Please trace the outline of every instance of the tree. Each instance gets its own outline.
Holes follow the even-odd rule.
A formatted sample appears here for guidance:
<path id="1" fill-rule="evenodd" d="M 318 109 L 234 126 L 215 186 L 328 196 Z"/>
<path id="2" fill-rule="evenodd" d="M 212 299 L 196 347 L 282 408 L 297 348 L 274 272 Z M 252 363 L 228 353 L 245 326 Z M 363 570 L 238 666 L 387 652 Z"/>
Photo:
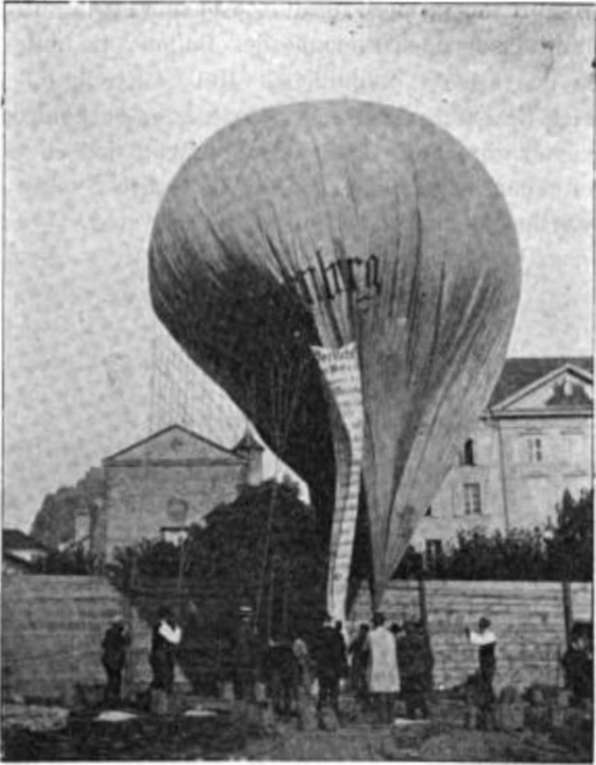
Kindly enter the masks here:
<path id="1" fill-rule="evenodd" d="M 327 549 L 320 536 L 314 511 L 299 500 L 297 488 L 290 484 L 276 484 L 269 480 L 257 487 L 246 487 L 234 502 L 219 506 L 207 516 L 205 528 L 197 530 L 188 543 L 186 574 L 198 585 L 206 589 L 217 588 L 221 593 L 218 611 L 235 616 L 242 601 L 249 601 L 254 608 L 261 605 L 257 615 L 259 631 L 264 635 L 287 633 L 297 629 L 309 632 L 319 623 L 321 610 L 325 605 L 325 576 L 327 561 Z"/>
<path id="2" fill-rule="evenodd" d="M 51 548 L 57 548 L 63 543 L 73 541 L 75 536 L 75 523 L 76 513 L 81 510 L 92 514 L 98 501 L 103 501 L 104 493 L 104 472 L 102 467 L 92 467 L 87 472 L 74 486 L 61 487 L 54 493 L 48 494 L 44 499 L 41 507 L 34 519 L 31 529 L 31 536 L 37 541 Z"/>
<path id="3" fill-rule="evenodd" d="M 173 594 L 172 583 L 177 582 L 177 596 L 185 638 L 178 654 L 187 677 L 198 687 L 206 688 L 216 676 L 220 680 L 231 671 L 234 643 L 240 605 L 250 604 L 256 612 L 256 623 L 262 647 L 271 638 L 288 638 L 299 632 L 310 645 L 321 622 L 325 603 L 327 557 L 327 543 L 321 538 L 314 510 L 300 501 L 297 487 L 288 482 L 280 484 L 269 481 L 255 487 L 246 487 L 233 502 L 220 505 L 205 517 L 205 526 L 191 526 L 186 542 L 179 546 L 163 542 L 144 542 L 117 552 L 114 580 L 129 594 L 135 594 L 135 571 L 138 589 L 158 599 L 164 575 L 170 577 L 170 598 Z M 142 598 L 146 618 L 153 618 L 150 612 L 155 608 Z"/>
<path id="4" fill-rule="evenodd" d="M 581 492 L 578 500 L 574 500 L 569 491 L 565 492 L 558 510 L 558 523 L 552 538 L 548 544 L 549 559 L 562 580 L 573 581 L 584 581 L 591 580 L 593 576 L 593 490 Z"/>
<path id="5" fill-rule="evenodd" d="M 466 580 L 520 580 L 591 581 L 593 573 L 593 491 L 584 491 L 576 501 L 567 490 L 557 511 L 557 528 L 512 529 L 506 533 L 496 531 L 490 534 L 476 530 L 459 532 L 456 539 L 441 556 L 426 562 L 423 575 L 428 578 Z M 405 557 L 395 573 L 395 578 L 405 578 L 417 575 L 416 556 L 412 550 Z"/>
<path id="6" fill-rule="evenodd" d="M 64 550 L 51 550 L 47 556 L 37 559 L 31 563 L 31 569 L 33 574 L 72 575 L 90 575 L 95 573 L 97 569 L 97 561 L 94 555 L 84 549 L 82 545 L 77 545 Z"/>

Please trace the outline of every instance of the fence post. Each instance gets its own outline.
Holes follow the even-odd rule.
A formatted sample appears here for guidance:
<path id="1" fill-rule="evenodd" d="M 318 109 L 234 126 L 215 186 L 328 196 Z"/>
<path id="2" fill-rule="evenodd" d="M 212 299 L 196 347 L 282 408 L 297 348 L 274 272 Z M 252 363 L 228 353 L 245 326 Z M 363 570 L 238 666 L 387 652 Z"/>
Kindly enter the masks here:
<path id="1" fill-rule="evenodd" d="M 418 579 L 419 610 L 420 616 L 420 620 L 423 626 L 425 631 L 427 631 L 428 624 L 427 611 L 426 595 L 425 580 L 421 575 Z"/>
<path id="2" fill-rule="evenodd" d="M 561 581 L 562 589 L 563 605 L 565 628 L 566 648 L 570 648 L 571 638 L 571 632 L 573 621 L 573 613 L 571 592 L 570 581 Z"/>
<path id="3" fill-rule="evenodd" d="M 427 691 L 430 692 L 434 689 L 434 682 L 432 664 L 432 649 L 428 625 L 428 616 L 426 594 L 426 587 L 424 578 L 421 574 L 418 579 L 419 610 L 420 616 L 420 621 L 423 627 L 425 646 L 425 652 L 429 661 L 425 674 L 425 683 Z"/>
<path id="4" fill-rule="evenodd" d="M 128 625 L 130 641 L 127 651 L 127 660 L 124 667 L 123 678 L 123 691 L 125 698 L 135 690 L 137 677 L 137 657 L 135 653 L 136 646 L 135 641 L 135 633 L 133 596 L 134 590 L 133 584 L 130 581 L 125 584 L 121 597 L 123 615 Z"/>

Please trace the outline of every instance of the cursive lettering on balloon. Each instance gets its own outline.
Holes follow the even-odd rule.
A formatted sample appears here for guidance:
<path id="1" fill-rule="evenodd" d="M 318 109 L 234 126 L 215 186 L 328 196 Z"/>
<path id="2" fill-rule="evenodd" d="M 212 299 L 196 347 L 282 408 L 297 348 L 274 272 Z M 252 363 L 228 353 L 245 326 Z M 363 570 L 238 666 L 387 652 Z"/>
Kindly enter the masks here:
<path id="1" fill-rule="evenodd" d="M 381 294 L 380 260 L 376 255 L 372 254 L 365 260 L 358 257 L 343 257 L 325 265 L 322 259 L 320 250 L 316 250 L 317 266 L 312 266 L 296 272 L 289 279 L 289 283 L 295 283 L 303 299 L 309 304 L 317 302 L 334 300 L 337 295 L 345 293 L 356 293 L 356 302 L 363 303 Z"/>

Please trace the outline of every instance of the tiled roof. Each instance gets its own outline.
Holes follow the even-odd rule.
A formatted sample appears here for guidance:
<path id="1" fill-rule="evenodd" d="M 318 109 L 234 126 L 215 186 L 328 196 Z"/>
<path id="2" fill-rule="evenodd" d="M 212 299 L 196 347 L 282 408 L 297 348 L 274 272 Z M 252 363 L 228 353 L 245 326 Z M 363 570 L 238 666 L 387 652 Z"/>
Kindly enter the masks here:
<path id="1" fill-rule="evenodd" d="M 47 550 L 44 546 L 28 535 L 17 529 L 2 529 L 2 542 L 3 550 L 5 553 L 9 551 L 37 549 L 41 551 Z"/>
<path id="2" fill-rule="evenodd" d="M 489 403 L 489 407 L 497 404 L 533 382 L 562 366 L 570 364 L 586 370 L 592 374 L 593 370 L 593 357 L 519 357 L 517 358 L 510 358 L 506 360 L 502 373 L 494 389 Z"/>

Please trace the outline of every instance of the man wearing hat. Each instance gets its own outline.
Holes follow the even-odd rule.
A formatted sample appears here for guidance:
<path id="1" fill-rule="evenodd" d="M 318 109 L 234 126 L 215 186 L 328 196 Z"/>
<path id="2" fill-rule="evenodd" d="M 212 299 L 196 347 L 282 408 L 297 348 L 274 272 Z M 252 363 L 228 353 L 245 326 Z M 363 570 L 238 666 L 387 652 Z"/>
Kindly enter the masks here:
<path id="1" fill-rule="evenodd" d="M 174 680 L 175 652 L 182 639 L 182 630 L 176 622 L 173 612 L 169 607 L 161 606 L 158 612 L 158 619 L 152 631 L 152 640 L 150 658 L 150 662 L 153 672 L 152 688 L 167 694 L 172 694 Z"/>
<path id="2" fill-rule="evenodd" d="M 102 643 L 102 662 L 107 675 L 107 683 L 105 691 L 105 701 L 109 704 L 120 702 L 122 673 L 126 660 L 126 650 L 130 643 L 130 634 L 122 616 L 118 614 L 113 617 L 110 626 L 106 631 Z"/>
<path id="3" fill-rule="evenodd" d="M 494 707 L 495 697 L 493 686 L 493 681 L 496 669 L 496 660 L 495 651 L 497 643 L 495 633 L 490 629 L 491 623 L 486 617 L 480 617 L 478 624 L 478 632 L 473 631 L 466 627 L 465 632 L 471 644 L 478 647 L 479 668 L 477 688 L 478 692 L 480 716 L 479 721 L 479 727 L 485 728 L 490 724 L 495 725 Z"/>
<path id="4" fill-rule="evenodd" d="M 253 624 L 253 617 L 252 607 L 247 604 L 241 604 L 239 611 L 240 621 L 236 637 L 234 656 L 234 690 L 236 698 L 246 701 L 254 701 L 254 692 L 257 675 L 257 667 L 259 656 L 259 647 Z"/>

